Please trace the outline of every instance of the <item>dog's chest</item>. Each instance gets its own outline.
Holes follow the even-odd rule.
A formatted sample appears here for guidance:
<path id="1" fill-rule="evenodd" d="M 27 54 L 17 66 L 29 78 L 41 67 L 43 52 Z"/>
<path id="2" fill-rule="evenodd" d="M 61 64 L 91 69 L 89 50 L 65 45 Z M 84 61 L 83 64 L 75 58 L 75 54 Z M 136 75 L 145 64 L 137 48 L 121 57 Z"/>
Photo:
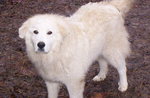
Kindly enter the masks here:
<path id="1" fill-rule="evenodd" d="M 39 73 L 42 77 L 44 80 L 51 81 L 61 81 L 63 77 L 64 77 L 66 73 L 63 67 L 62 68 L 62 63 L 59 61 L 54 60 L 50 59 L 47 59 L 43 57 L 44 58 L 40 58 L 35 65 L 35 66 Z"/>

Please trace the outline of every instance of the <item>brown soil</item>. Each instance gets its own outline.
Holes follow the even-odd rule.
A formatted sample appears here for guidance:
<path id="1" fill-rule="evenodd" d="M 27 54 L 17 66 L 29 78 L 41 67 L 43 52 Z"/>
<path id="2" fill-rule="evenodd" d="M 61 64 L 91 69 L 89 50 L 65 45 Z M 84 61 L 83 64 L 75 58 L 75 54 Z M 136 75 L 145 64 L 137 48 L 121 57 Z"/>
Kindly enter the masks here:
<path id="1" fill-rule="evenodd" d="M 94 2 L 102 0 L 0 0 L 0 98 L 47 98 L 47 93 L 45 84 L 41 77 L 38 76 L 34 68 L 28 59 L 25 52 L 25 45 L 23 40 L 18 37 L 18 29 L 25 20 L 29 17 L 35 14 L 42 13 L 53 13 L 60 14 L 68 16 L 70 15 L 82 5 L 91 1 Z M 84 94 L 85 98 L 150 98 L 150 0 L 136 0 L 136 2 L 132 10 L 131 10 L 126 18 L 126 22 L 125 24 L 128 30 L 130 35 L 130 39 L 132 50 L 131 56 L 127 59 L 128 75 L 129 88 L 125 93 L 121 93 L 117 90 L 118 84 L 117 86 L 118 76 L 117 72 L 114 68 L 110 67 L 109 73 L 107 78 L 102 82 L 93 82 L 92 79 L 98 72 L 98 64 L 96 63 L 92 66 L 87 76 L 85 90 Z M 59 98 L 69 98 L 66 88 L 63 86 L 59 94 Z"/>

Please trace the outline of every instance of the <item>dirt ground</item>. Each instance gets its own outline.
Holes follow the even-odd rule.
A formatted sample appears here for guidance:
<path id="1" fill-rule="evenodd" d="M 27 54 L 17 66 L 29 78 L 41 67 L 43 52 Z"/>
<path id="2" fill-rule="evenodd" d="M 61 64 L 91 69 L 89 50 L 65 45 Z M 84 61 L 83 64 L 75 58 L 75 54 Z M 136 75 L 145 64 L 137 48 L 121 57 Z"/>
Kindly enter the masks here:
<path id="1" fill-rule="evenodd" d="M 24 41 L 18 37 L 18 29 L 25 20 L 29 17 L 35 14 L 42 13 L 54 13 L 69 16 L 74 12 L 82 5 L 91 1 L 94 2 L 102 0 L 0 0 L 0 98 L 46 98 L 47 94 L 46 87 L 44 82 L 40 76 L 38 76 L 33 66 L 26 56 L 25 47 Z M 132 54 L 127 60 L 127 65 L 128 71 L 127 73 L 128 77 L 129 87 L 127 91 L 123 93 L 121 93 L 117 90 L 118 86 L 117 84 L 118 80 L 118 74 L 116 70 L 111 66 L 107 78 L 102 82 L 93 82 L 92 79 L 99 71 L 97 63 L 94 63 L 91 67 L 87 75 L 84 96 L 86 98 L 150 98 L 150 0 L 137 0 L 132 10 L 128 14 L 126 18 L 126 22 L 125 24 L 130 35 L 130 39 L 132 50 Z M 69 98 L 67 90 L 64 85 L 59 92 L 59 98 Z"/>

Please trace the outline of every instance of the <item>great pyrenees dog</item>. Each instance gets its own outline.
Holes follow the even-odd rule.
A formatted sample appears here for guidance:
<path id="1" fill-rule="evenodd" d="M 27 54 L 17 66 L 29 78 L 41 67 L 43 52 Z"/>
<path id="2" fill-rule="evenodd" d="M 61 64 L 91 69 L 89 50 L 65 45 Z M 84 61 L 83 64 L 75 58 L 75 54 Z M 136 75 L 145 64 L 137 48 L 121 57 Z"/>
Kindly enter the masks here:
<path id="1" fill-rule="evenodd" d="M 105 79 L 108 71 L 108 64 L 109 64 L 116 68 L 119 74 L 119 78 L 118 87 L 119 91 L 123 92 L 127 90 L 128 85 L 126 71 L 127 71 L 126 66 L 125 57 L 129 56 L 130 50 L 130 44 L 128 40 L 128 34 L 124 25 L 124 17 L 129 10 L 131 6 L 132 0 L 108 0 L 110 1 L 105 1 L 94 3 L 89 3 L 80 7 L 74 14 L 69 17 L 53 14 L 39 14 L 32 17 L 27 20 L 23 24 L 19 29 L 19 37 L 25 39 L 26 46 L 26 50 L 29 58 L 35 66 L 37 70 L 42 77 L 45 81 L 47 87 L 48 93 L 48 98 L 57 98 L 60 87 L 61 84 L 65 84 L 69 92 L 70 98 L 83 98 L 83 94 L 85 82 L 84 80 L 87 72 L 90 66 L 93 62 L 97 60 L 100 65 L 100 72 L 92 79 L 95 81 L 101 81 Z"/>

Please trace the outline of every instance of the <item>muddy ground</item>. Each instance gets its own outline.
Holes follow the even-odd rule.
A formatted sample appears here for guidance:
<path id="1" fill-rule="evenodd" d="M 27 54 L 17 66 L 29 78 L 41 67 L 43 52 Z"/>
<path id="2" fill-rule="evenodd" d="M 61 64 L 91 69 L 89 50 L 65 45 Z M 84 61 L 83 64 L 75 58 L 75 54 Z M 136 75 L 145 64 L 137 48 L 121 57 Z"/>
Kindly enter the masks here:
<path id="1" fill-rule="evenodd" d="M 91 1 L 94 2 L 102 0 L 0 0 L 0 98 L 47 98 L 47 93 L 45 84 L 41 77 L 38 76 L 34 68 L 31 63 L 28 59 L 26 55 L 25 50 L 24 41 L 18 37 L 18 29 L 25 20 L 29 17 L 35 14 L 42 13 L 54 13 L 69 16 L 74 12 L 82 5 Z M 94 63 L 88 73 L 86 80 L 85 92 L 84 93 L 85 98 L 150 98 L 150 0 L 137 0 L 132 10 L 128 14 L 126 18 L 126 22 L 125 24 L 128 30 L 130 35 L 130 39 L 132 50 L 132 55 L 127 59 L 127 63 L 128 73 L 127 71 L 129 86 L 128 90 L 124 93 L 120 93 L 117 89 L 118 87 L 117 83 L 118 79 L 118 75 L 115 69 L 111 66 L 109 71 L 108 76 L 103 82 L 93 82 L 92 79 L 99 71 L 97 63 Z M 66 88 L 63 86 L 59 94 L 59 98 L 69 98 Z"/>

